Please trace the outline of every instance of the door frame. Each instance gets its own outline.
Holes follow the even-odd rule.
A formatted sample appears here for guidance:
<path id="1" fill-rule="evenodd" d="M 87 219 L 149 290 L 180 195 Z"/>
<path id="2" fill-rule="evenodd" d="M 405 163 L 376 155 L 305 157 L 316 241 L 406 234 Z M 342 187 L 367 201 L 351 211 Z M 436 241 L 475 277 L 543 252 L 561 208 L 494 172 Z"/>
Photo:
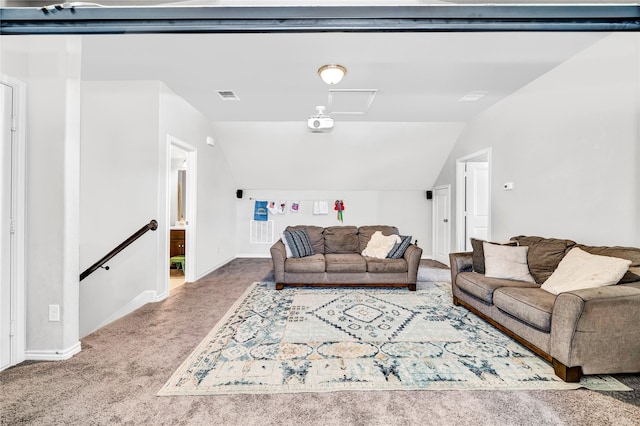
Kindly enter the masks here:
<path id="1" fill-rule="evenodd" d="M 465 251 L 466 224 L 465 215 L 466 190 L 465 177 L 465 173 L 466 163 L 471 162 L 487 162 L 488 166 L 488 189 L 487 193 L 488 199 L 488 219 L 487 238 L 491 239 L 491 209 L 492 165 L 492 149 L 490 147 L 462 157 L 456 160 L 456 251 Z"/>
<path id="2" fill-rule="evenodd" d="M 185 282 L 195 281 L 195 240 L 197 220 L 197 151 L 195 147 L 167 133 L 165 145 L 164 165 L 159 168 L 164 175 L 159 179 L 160 189 L 160 217 L 158 229 L 159 233 L 158 278 L 157 295 L 156 300 L 162 300 L 168 297 L 169 293 L 170 244 L 171 188 L 171 146 L 176 147 L 186 152 L 186 199 L 187 225 L 185 229 Z"/>
<path id="3" fill-rule="evenodd" d="M 11 297 L 10 306 L 13 337 L 11 345 L 9 366 L 15 365 L 25 360 L 26 342 L 26 301 L 25 297 L 26 283 L 25 229 L 26 213 L 25 205 L 26 177 L 26 119 L 26 84 L 1 73 L 0 82 L 13 90 L 12 105 L 13 122 L 12 127 L 12 153 L 11 158 L 12 176 L 11 213 L 13 220 L 14 231 L 11 246 L 11 274 L 10 287 Z"/>
<path id="4" fill-rule="evenodd" d="M 450 252 L 451 246 L 451 220 L 450 222 L 451 214 L 451 185 L 449 184 L 438 186 L 433 188 L 434 194 L 432 208 L 432 234 L 436 236 L 440 235 L 435 231 L 438 225 L 436 221 L 438 204 L 438 199 L 437 192 L 440 190 L 446 190 L 448 194 L 447 198 L 448 202 L 446 206 L 446 210 L 448 218 L 446 229 L 444 233 L 446 250 Z M 449 265 L 449 260 L 446 258 L 442 260 L 437 258 L 437 249 L 438 243 L 437 238 L 433 238 L 432 249 L 433 259 Z"/>

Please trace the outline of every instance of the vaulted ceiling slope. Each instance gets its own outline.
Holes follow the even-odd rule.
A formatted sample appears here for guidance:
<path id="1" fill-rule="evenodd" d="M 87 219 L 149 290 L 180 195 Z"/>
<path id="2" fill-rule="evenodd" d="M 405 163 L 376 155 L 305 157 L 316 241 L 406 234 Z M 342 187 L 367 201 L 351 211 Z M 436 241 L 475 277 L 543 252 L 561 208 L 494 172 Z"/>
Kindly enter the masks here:
<path id="1" fill-rule="evenodd" d="M 479 113 L 512 94 L 604 36 L 600 33 L 360 33 L 107 35 L 83 36 L 83 80 L 159 80 L 202 112 L 213 124 L 217 142 L 225 154 L 239 186 L 248 189 L 312 189 L 393 190 L 424 189 L 432 185 L 464 125 Z M 364 90 L 375 90 L 375 97 L 365 114 L 332 114 L 336 125 L 331 133 L 316 134 L 309 131 L 305 122 L 319 104 L 329 106 L 330 90 Z M 327 86 L 317 75 L 318 67 L 329 63 L 339 63 L 347 68 L 347 76 L 336 86 Z M 475 102 L 459 102 L 460 98 L 472 91 L 486 92 L 486 96 Z M 240 100 L 222 100 L 219 90 L 233 91 Z M 399 169 L 402 176 L 394 176 Z"/>

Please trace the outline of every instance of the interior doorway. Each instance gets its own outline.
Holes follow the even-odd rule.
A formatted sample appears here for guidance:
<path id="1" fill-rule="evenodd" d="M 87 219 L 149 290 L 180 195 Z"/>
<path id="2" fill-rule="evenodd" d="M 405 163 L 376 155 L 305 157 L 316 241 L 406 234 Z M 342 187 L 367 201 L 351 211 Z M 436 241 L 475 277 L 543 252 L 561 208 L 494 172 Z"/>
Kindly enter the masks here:
<path id="1" fill-rule="evenodd" d="M 451 233 L 450 211 L 451 185 L 445 185 L 434 188 L 433 209 L 433 247 L 434 259 L 449 266 L 449 260 Z"/>
<path id="2" fill-rule="evenodd" d="M 167 138 L 168 163 L 167 161 L 166 202 L 165 241 L 167 241 L 166 260 L 164 272 L 167 294 L 187 282 L 193 281 L 195 275 L 193 269 L 194 265 L 195 247 L 194 243 L 196 220 L 196 174 L 197 161 L 196 148 L 170 135 Z"/>
<path id="3" fill-rule="evenodd" d="M 22 362 L 25 358 L 25 280 L 24 231 L 25 149 L 24 142 L 25 84 L 4 76 L 0 76 L 0 227 L 0 371 Z"/>
<path id="4" fill-rule="evenodd" d="M 457 251 L 471 251 L 471 237 L 488 241 L 491 237 L 491 175 L 490 170 L 491 148 L 457 159 L 457 199 L 456 203 L 457 221 Z"/>

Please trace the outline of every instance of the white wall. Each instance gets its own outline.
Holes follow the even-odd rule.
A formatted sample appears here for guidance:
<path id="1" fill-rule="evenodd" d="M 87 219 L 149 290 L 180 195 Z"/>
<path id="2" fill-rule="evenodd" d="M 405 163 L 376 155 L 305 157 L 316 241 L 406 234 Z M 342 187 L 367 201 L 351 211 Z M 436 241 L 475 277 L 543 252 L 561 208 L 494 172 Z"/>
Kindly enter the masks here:
<path id="1" fill-rule="evenodd" d="M 79 185 L 80 57 L 81 43 L 78 37 L 57 37 L 53 43 L 51 37 L 41 36 L 17 37 L 2 37 L 2 73 L 26 83 L 27 100 L 26 137 L 27 186 L 26 191 L 26 279 L 25 288 L 26 310 L 26 359 L 65 359 L 80 350 L 78 331 L 78 245 Z M 60 305 L 60 322 L 48 321 L 48 305 Z"/>
<path id="2" fill-rule="evenodd" d="M 198 216 L 196 234 L 195 276 L 198 278 L 234 257 L 235 249 L 235 210 L 229 210 L 222 200 L 233 201 L 234 184 L 221 153 L 205 145 L 206 136 L 211 135 L 211 127 L 204 117 L 161 83 L 154 81 L 145 82 L 122 81 L 118 82 L 83 82 L 81 217 L 81 266 L 84 270 L 152 219 L 159 220 L 158 230 L 146 234 L 108 262 L 110 271 L 99 270 L 82 281 L 80 297 L 80 334 L 85 335 L 148 302 L 158 300 L 167 296 L 168 260 L 158 255 L 168 251 L 170 219 L 167 215 L 167 193 L 166 182 L 168 150 L 167 135 L 171 135 L 195 147 L 198 153 Z"/>
<path id="3" fill-rule="evenodd" d="M 158 217 L 157 181 L 159 173 L 158 156 L 159 82 L 83 82 L 82 114 L 81 201 L 81 221 L 80 260 L 81 270 L 88 268 L 144 225 Z M 99 269 L 80 283 L 80 335 L 85 335 L 119 315 L 139 306 L 126 307 L 133 300 L 140 296 L 138 306 L 154 299 L 158 278 L 156 263 L 156 249 L 159 239 L 159 232 L 149 232 L 107 263 L 109 271 Z"/>
<path id="4" fill-rule="evenodd" d="M 455 160 L 491 146 L 492 153 L 492 240 L 503 240 L 515 235 L 524 234 L 573 239 L 588 244 L 639 246 L 640 209 L 638 200 L 640 187 L 637 171 L 639 167 L 639 63 L 638 34 L 616 33 L 595 44 L 480 115 L 469 124 L 460 137 L 437 180 L 437 184 L 451 184 L 455 190 Z M 506 182 L 514 182 L 514 191 L 504 191 L 501 186 Z M 455 222 L 451 228 L 455 234 Z"/>
<path id="5" fill-rule="evenodd" d="M 289 207 L 286 214 L 269 215 L 269 220 L 274 220 L 275 241 L 286 227 L 292 225 L 312 225 L 324 227 L 346 225 L 358 226 L 371 225 L 389 225 L 396 226 L 402 235 L 410 235 L 419 241 L 419 245 L 423 248 L 423 257 L 431 257 L 431 201 L 426 200 L 425 191 L 298 191 L 273 189 L 275 190 L 245 190 L 242 199 L 236 200 L 237 210 L 238 257 L 269 257 L 270 244 L 250 244 L 249 222 L 253 219 L 255 201 L 289 201 L 300 201 L 301 209 L 299 213 L 291 213 Z M 313 215 L 313 204 L 314 200 L 324 200 L 329 202 L 329 215 Z M 334 207 L 334 201 L 341 198 L 346 205 L 343 214 L 344 222 L 339 222 Z"/>
<path id="6" fill-rule="evenodd" d="M 197 214 L 195 250 L 195 279 L 198 279 L 233 259 L 236 253 L 236 225 L 235 194 L 236 184 L 223 153 L 217 145 L 212 147 L 206 144 L 206 137 L 216 137 L 211 124 L 202 114 L 164 85 L 161 85 L 160 134 L 160 146 L 166 148 L 166 136 L 170 135 L 196 148 L 197 152 Z M 166 150 L 160 153 L 166 157 Z"/>

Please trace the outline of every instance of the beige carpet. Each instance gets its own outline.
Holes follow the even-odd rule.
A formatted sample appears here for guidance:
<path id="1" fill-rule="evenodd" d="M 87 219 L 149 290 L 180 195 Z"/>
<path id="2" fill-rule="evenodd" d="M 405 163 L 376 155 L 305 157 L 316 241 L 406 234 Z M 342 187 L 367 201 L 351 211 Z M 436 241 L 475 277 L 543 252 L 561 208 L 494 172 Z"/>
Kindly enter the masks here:
<path id="1" fill-rule="evenodd" d="M 574 391 L 402 391 L 212 396 L 156 396 L 157 391 L 234 303 L 254 281 L 273 281 L 270 259 L 238 259 L 202 280 L 181 286 L 165 301 L 149 305 L 83 339 L 81 353 L 64 362 L 35 362 L 25 363 L 0 373 L 0 423 L 6 425 L 261 425 L 488 425 L 640 425 L 640 375 L 616 375 L 616 379 L 633 388 L 633 392 L 599 392 L 581 389 Z"/>

